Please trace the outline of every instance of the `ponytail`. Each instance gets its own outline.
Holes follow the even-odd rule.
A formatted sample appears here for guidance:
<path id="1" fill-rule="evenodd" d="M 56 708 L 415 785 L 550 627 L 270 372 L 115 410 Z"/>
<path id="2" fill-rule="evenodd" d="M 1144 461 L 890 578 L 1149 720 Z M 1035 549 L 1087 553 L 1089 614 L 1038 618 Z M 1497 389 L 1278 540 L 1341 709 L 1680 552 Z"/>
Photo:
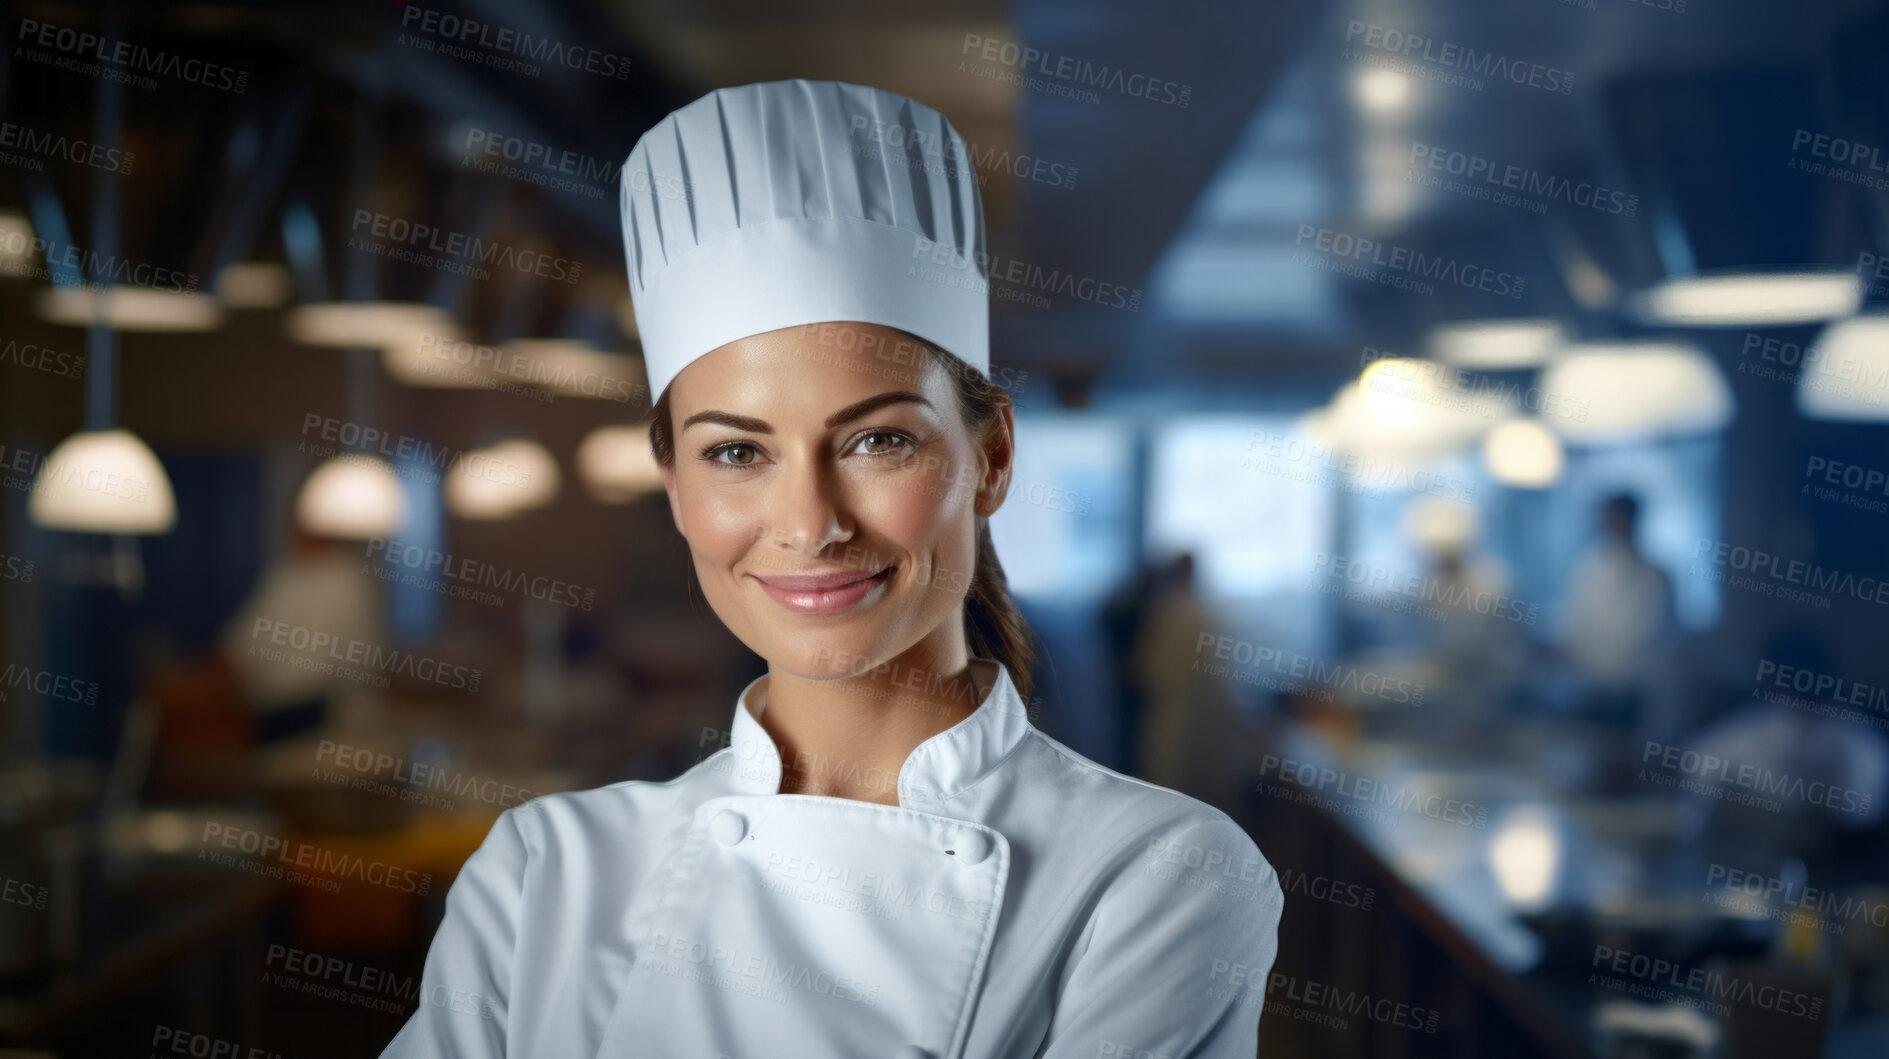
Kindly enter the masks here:
<path id="1" fill-rule="evenodd" d="M 1032 668 L 1037 654 L 1030 630 L 1008 590 L 1006 577 L 994 548 L 987 519 L 979 518 L 976 548 L 977 555 L 971 587 L 965 602 L 965 632 L 972 656 L 994 658 L 1008 669 L 1022 702 L 1029 704 L 1033 687 Z"/>
<path id="2" fill-rule="evenodd" d="M 964 604 L 965 634 L 970 655 L 994 659 L 1009 671 L 1015 688 L 1027 709 L 1033 690 L 1033 669 L 1037 654 L 1032 634 L 1008 588 L 1007 579 L 996 553 L 987 518 L 979 517 L 977 521 L 976 555 L 971 585 Z M 986 375 L 956 356 L 907 333 L 907 337 L 952 372 L 960 411 L 972 438 L 981 438 L 1011 398 Z"/>

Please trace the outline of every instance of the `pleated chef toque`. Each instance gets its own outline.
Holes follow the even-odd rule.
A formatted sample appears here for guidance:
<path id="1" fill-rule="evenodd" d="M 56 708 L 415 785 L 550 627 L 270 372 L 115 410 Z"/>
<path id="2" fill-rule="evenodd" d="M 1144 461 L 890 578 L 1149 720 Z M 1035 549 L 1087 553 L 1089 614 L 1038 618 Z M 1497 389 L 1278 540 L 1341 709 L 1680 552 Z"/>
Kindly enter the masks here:
<path id="1" fill-rule="evenodd" d="M 896 93 L 842 82 L 793 79 L 718 89 L 674 111 L 642 135 L 628 156 L 621 175 L 621 210 L 630 288 L 653 400 L 694 359 L 738 338 L 786 327 L 829 321 L 864 321 L 906 330 L 988 373 L 988 268 L 983 213 L 976 175 L 962 139 L 940 112 Z"/>

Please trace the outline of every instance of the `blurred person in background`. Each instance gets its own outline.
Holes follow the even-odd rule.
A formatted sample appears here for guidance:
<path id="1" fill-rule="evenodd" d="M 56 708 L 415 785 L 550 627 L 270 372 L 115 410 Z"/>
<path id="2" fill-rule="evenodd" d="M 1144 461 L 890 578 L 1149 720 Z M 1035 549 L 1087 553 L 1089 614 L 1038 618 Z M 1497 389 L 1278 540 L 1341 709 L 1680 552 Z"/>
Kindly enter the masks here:
<path id="1" fill-rule="evenodd" d="M 1529 605 L 1510 596 L 1510 579 L 1506 565 L 1494 555 L 1472 552 L 1469 541 L 1429 543 L 1428 595 L 1438 601 L 1443 620 L 1431 622 L 1426 646 L 1431 653 L 1436 690 L 1426 701 L 1426 714 L 1446 713 L 1455 722 L 1471 724 L 1485 722 L 1496 716 L 1502 693 L 1519 674 L 1527 652 L 1521 630 Z"/>
<path id="2" fill-rule="evenodd" d="M 1132 571 L 1111 593 L 1101 608 L 1099 623 L 1106 653 L 1110 687 L 1114 696 L 1117 739 L 1116 760 L 1145 777 L 1147 773 L 1139 759 L 1142 726 L 1145 722 L 1146 694 L 1135 666 L 1135 650 L 1157 589 L 1157 565 L 1138 557 Z"/>
<path id="3" fill-rule="evenodd" d="M 1226 627 L 1196 590 L 1194 554 L 1184 551 L 1155 567 L 1146 611 L 1130 654 L 1130 670 L 1143 698 L 1143 716 L 1139 740 L 1137 774 L 1154 783 L 1186 792 L 1212 804 L 1230 805 L 1235 798 L 1236 707 L 1227 677 L 1208 674 L 1197 665 L 1199 636 Z"/>
<path id="4" fill-rule="evenodd" d="M 242 796 L 250 779 L 273 770 L 272 761 L 289 761 L 292 772 L 305 756 L 296 748 L 334 721 L 336 702 L 366 693 L 361 684 L 336 677 L 337 651 L 344 657 L 349 638 L 372 644 L 384 643 L 383 603 L 379 580 L 364 570 L 358 543 L 320 536 L 292 527 L 284 550 L 222 627 L 215 644 L 201 656 L 185 664 L 162 667 L 147 675 L 144 697 L 132 705 L 134 711 L 149 710 L 156 737 L 149 762 L 155 781 L 151 796 L 161 799 L 219 799 Z M 317 632 L 336 637 L 340 645 L 313 642 Z M 268 753 L 259 758 L 255 752 L 266 745 Z M 345 711 L 358 718 L 366 710 Z"/>
<path id="5" fill-rule="evenodd" d="M 1585 687 L 1585 711 L 1593 719 L 1625 727 L 1645 726 L 1657 686 L 1659 665 L 1672 648 L 1677 630 L 1674 591 L 1670 577 L 1641 553 L 1635 540 L 1641 503 L 1635 495 L 1621 491 L 1606 498 L 1600 509 L 1600 538 L 1576 564 L 1568 579 L 1567 600 L 1558 629 L 1558 646 L 1574 666 Z"/>
<path id="6" fill-rule="evenodd" d="M 1833 675 L 1838 671 L 1820 636 L 1808 626 L 1797 626 L 1773 636 L 1766 645 L 1758 685 L 1689 734 L 1676 738 L 1673 744 L 1723 764 L 1699 770 L 1700 784 L 1681 796 L 1689 822 L 1702 836 L 1712 856 L 1775 875 L 1777 866 L 1792 858 L 1810 862 L 1851 833 L 1879 829 L 1886 818 L 1884 799 L 1889 793 L 1889 743 L 1880 729 L 1831 715 L 1826 704 L 1791 688 L 1791 674 Z M 1881 719 L 1864 708 L 1853 712 Z"/>
<path id="7" fill-rule="evenodd" d="M 269 742 L 319 728 L 337 691 L 358 686 L 333 674 L 350 640 L 377 647 L 386 643 L 381 584 L 367 568 L 360 543 L 315 535 L 296 527 L 291 529 L 289 544 L 224 626 L 217 645 L 222 659 L 236 674 L 239 699 L 253 720 L 257 742 Z M 317 637 L 326 635 L 340 646 L 316 645 Z"/>

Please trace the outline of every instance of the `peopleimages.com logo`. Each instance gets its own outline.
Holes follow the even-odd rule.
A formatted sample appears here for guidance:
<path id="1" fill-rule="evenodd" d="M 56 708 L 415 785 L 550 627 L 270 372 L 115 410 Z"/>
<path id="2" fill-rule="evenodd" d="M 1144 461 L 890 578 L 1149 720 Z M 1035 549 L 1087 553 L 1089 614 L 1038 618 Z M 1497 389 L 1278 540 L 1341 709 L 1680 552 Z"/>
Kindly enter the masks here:
<path id="1" fill-rule="evenodd" d="M 1521 297 L 1527 281 L 1523 276 L 1321 226 L 1299 224 L 1291 263 L 1302 264 L 1424 294 L 1435 294 L 1434 282 L 1515 298 Z M 1326 257 L 1311 257 L 1313 250 Z"/>
<path id="2" fill-rule="evenodd" d="M 330 892 L 337 892 L 336 879 L 350 879 L 424 897 L 431 891 L 432 874 L 365 858 L 355 853 L 330 850 L 299 839 L 286 839 L 268 832 L 206 820 L 203 830 L 198 859 L 243 868 L 259 875 L 315 884 Z M 231 857 L 220 850 L 231 850 L 249 857 L 248 864 L 237 864 L 245 858 Z"/>
<path id="3" fill-rule="evenodd" d="M 538 75 L 537 62 L 621 80 L 627 79 L 633 62 L 629 57 L 498 26 L 415 4 L 402 10 L 400 43 L 438 51 L 456 58 L 478 58 L 484 65 Z M 474 44 L 486 52 L 465 54 Z M 434 40 L 419 38 L 417 34 L 424 34 Z"/>
<path id="4" fill-rule="evenodd" d="M 9 163 L 35 171 L 43 169 L 40 159 L 52 158 L 113 173 L 130 174 L 135 158 L 135 153 L 76 138 L 38 130 L 10 122 L 0 122 L 0 148 L 10 149 L 1 153 Z M 11 150 L 18 150 L 35 157 L 22 157 L 11 154 Z"/>
<path id="5" fill-rule="evenodd" d="M 1100 102 L 1098 89 L 1186 109 L 1194 92 L 1191 85 L 1066 55 L 1058 55 L 1011 41 L 967 32 L 960 53 L 1008 68 L 1006 78 L 993 68 L 970 66 L 962 57 L 958 70 L 1090 103 Z"/>
<path id="6" fill-rule="evenodd" d="M 1631 217 L 1637 214 L 1638 196 L 1586 181 L 1576 181 L 1523 166 L 1422 142 L 1413 142 L 1408 160 L 1412 168 L 1409 180 L 1506 205 L 1513 205 L 1535 213 L 1546 213 L 1546 201 L 1556 201 L 1600 212 Z M 1436 177 L 1435 173 L 1462 178 L 1462 187 Z"/>
<path id="7" fill-rule="evenodd" d="M 0 674 L 0 702 L 5 702 L 10 691 L 24 689 L 49 699 L 89 705 L 96 704 L 100 688 L 99 683 L 77 679 L 24 665 L 8 664 Z"/>
<path id="8" fill-rule="evenodd" d="M 156 90 L 158 76 L 238 94 L 245 93 L 250 72 L 197 58 L 168 52 L 124 40 L 116 40 L 92 33 L 28 18 L 20 21 L 14 57 L 104 79 L 125 83 L 144 90 Z"/>
<path id="9" fill-rule="evenodd" d="M 1352 61 L 1365 61 L 1365 53 L 1354 53 L 1354 48 L 1369 48 L 1375 53 L 1398 61 L 1389 67 L 1415 76 L 1481 90 L 1482 77 L 1564 94 L 1571 93 L 1576 76 L 1571 72 L 1536 62 L 1522 60 L 1440 39 L 1354 19 L 1348 21 L 1345 37 L 1347 48 L 1342 57 Z"/>
<path id="10" fill-rule="evenodd" d="M 1867 816 L 1872 812 L 1872 792 L 1852 789 L 1804 775 L 1777 771 L 1763 765 L 1742 762 L 1672 744 L 1645 741 L 1638 778 L 1730 803 L 1748 805 L 1774 812 L 1779 811 L 1787 800 L 1840 812 Z"/>

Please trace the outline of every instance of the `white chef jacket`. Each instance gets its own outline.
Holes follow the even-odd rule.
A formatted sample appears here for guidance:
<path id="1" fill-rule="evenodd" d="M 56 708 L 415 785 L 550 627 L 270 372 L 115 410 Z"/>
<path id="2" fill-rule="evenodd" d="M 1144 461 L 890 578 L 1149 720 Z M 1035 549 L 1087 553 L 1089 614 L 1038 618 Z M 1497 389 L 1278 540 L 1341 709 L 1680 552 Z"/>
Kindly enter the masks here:
<path id="1" fill-rule="evenodd" d="M 628 781 L 596 789 L 547 795 L 504 812 L 453 883 L 422 973 L 420 1005 L 382 1055 L 418 1059 L 499 1057 L 946 1059 L 1001 1057 L 1056 1059 L 1252 1058 L 1284 898 L 1274 870 L 1244 831 L 1223 813 L 1192 798 L 1100 767 L 1032 727 L 1010 674 L 992 659 L 973 660 L 986 694 L 972 715 L 915 748 L 897 776 L 898 807 L 834 797 L 778 793 L 782 761 L 756 715 L 766 707 L 763 677 L 738 696 L 728 745 L 671 782 Z"/>
<path id="2" fill-rule="evenodd" d="M 1671 631 L 1675 619 L 1672 580 L 1658 567 L 1620 543 L 1607 540 L 1584 554 L 1570 580 L 1569 598 L 1561 629 L 1563 647 L 1594 685 L 1613 691 L 1638 688 L 1661 653 L 1661 639 Z"/>

